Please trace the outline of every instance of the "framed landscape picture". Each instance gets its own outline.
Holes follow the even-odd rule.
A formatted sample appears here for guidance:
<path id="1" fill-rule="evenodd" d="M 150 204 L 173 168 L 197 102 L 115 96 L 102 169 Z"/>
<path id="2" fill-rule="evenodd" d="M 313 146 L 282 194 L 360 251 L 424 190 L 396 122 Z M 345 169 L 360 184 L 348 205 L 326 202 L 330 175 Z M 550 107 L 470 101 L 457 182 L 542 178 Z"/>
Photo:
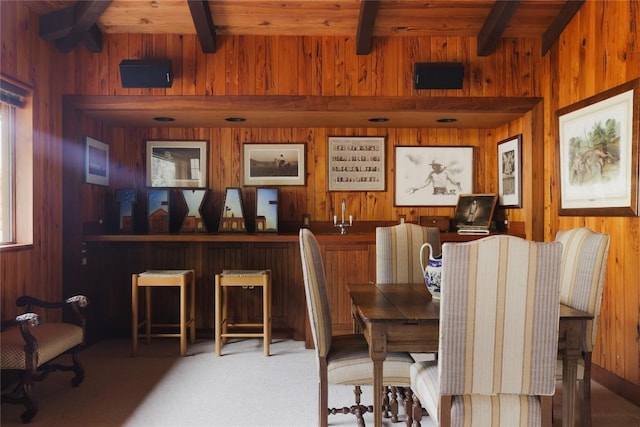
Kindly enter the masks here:
<path id="1" fill-rule="evenodd" d="M 473 193 L 474 148 L 466 146 L 395 146 L 395 206 L 456 206 L 459 194 Z"/>
<path id="2" fill-rule="evenodd" d="M 248 143 L 243 145 L 243 181 L 245 186 L 273 186 L 304 185 L 306 173 L 305 168 L 305 143 L 288 144 Z"/>
<path id="3" fill-rule="evenodd" d="M 558 145 L 560 200 L 559 215 L 586 216 L 638 216 L 638 146 L 640 79 L 637 79 L 556 111 L 558 123 Z"/>

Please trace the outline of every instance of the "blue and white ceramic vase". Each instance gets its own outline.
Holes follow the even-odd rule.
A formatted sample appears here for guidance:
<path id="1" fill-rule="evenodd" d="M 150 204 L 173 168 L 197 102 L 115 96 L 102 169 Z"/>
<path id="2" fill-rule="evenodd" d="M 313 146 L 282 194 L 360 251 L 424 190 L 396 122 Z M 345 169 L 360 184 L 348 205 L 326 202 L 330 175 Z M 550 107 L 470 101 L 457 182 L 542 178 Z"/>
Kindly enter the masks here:
<path id="1" fill-rule="evenodd" d="M 435 302 L 440 300 L 442 268 L 442 259 L 441 255 L 434 257 L 433 254 L 434 252 L 432 246 L 428 243 L 424 243 L 420 249 L 420 261 L 425 280 L 425 283 Z M 429 257 L 425 265 L 424 249 L 429 249 Z"/>

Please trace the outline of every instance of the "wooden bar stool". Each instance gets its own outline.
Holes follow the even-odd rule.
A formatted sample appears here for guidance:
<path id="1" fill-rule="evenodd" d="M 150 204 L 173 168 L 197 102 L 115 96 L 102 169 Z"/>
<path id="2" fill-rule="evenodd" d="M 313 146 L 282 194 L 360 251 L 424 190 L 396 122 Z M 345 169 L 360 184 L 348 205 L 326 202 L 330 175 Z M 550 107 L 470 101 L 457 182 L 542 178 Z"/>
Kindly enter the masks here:
<path id="1" fill-rule="evenodd" d="M 264 341 L 264 352 L 265 356 L 269 356 L 269 349 L 271 338 L 271 271 L 268 269 L 264 270 L 225 270 L 220 274 L 216 274 L 215 279 L 215 335 L 216 355 L 220 357 L 223 342 L 228 337 L 250 338 L 255 337 L 262 337 Z M 229 323 L 227 317 L 227 292 L 223 289 L 227 287 L 241 287 L 251 289 L 255 287 L 261 287 L 263 295 L 263 323 Z M 247 331 L 229 332 L 229 328 L 258 328 L 262 326 L 262 332 L 251 332 Z"/>
<path id="2" fill-rule="evenodd" d="M 136 355 L 140 327 L 145 326 L 143 335 L 149 344 L 152 337 L 180 337 L 180 355 L 185 357 L 187 349 L 187 328 L 189 328 L 190 336 L 190 342 L 194 342 L 196 333 L 195 326 L 195 270 L 149 270 L 142 273 L 132 275 L 132 356 Z M 178 287 L 180 291 L 180 316 L 179 323 L 173 324 L 165 324 L 153 323 L 151 317 L 151 287 Z M 140 286 L 145 288 L 145 314 L 143 319 L 139 320 L 138 309 L 139 304 L 138 299 Z M 164 328 L 179 327 L 179 333 L 152 333 L 152 328 Z"/>

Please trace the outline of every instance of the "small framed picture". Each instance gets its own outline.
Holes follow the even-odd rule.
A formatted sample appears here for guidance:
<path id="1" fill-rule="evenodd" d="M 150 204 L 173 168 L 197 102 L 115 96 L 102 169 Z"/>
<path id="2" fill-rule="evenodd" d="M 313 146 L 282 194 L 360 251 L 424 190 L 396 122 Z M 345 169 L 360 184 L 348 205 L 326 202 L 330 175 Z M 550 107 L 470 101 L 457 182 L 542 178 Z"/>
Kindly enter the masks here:
<path id="1" fill-rule="evenodd" d="M 522 139 L 522 134 L 498 142 L 497 148 L 498 154 L 498 206 L 506 208 L 518 208 L 522 207 L 522 157 L 521 153 Z"/>
<path id="2" fill-rule="evenodd" d="M 207 141 L 146 141 L 146 163 L 147 186 L 158 188 L 206 188 L 207 168 Z"/>
<path id="3" fill-rule="evenodd" d="M 285 144 L 255 143 L 249 143 L 243 145 L 243 180 L 245 186 L 258 186 L 262 185 L 273 186 L 305 185 L 305 143 Z"/>
<path id="4" fill-rule="evenodd" d="M 459 194 L 473 193 L 474 148 L 467 146 L 395 146 L 395 206 L 456 206 Z"/>
<path id="5" fill-rule="evenodd" d="M 105 186 L 109 186 L 109 145 L 88 136 L 84 138 L 85 146 L 85 182 L 87 183 Z"/>
<path id="6" fill-rule="evenodd" d="M 385 137 L 329 137 L 328 142 L 328 183 L 329 191 L 385 191 Z"/>

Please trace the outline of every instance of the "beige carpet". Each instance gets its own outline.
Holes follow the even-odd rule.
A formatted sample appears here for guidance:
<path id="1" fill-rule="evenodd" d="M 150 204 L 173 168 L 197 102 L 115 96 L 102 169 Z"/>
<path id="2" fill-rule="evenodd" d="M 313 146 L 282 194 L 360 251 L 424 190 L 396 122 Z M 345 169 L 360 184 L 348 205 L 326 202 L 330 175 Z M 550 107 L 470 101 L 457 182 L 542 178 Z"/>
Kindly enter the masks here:
<path id="1" fill-rule="evenodd" d="M 257 426 L 309 427 L 317 425 L 317 394 L 316 361 L 313 351 L 304 349 L 303 343 L 285 340 L 272 343 L 270 358 L 263 357 L 261 340 L 248 340 L 233 342 L 224 347 L 222 357 L 215 357 L 213 340 L 203 341 L 189 347 L 189 356 L 179 358 L 177 340 L 154 340 L 151 345 L 141 344 L 137 358 L 131 358 L 129 340 L 109 340 L 101 342 L 85 350 L 82 357 L 87 373 L 84 383 L 78 388 L 72 388 L 69 383 L 72 374 L 59 372 L 34 386 L 40 408 L 31 425 L 53 427 L 96 426 L 161 427 L 196 426 Z M 594 384 L 594 427 L 640 426 L 640 409 Z M 329 398 L 331 406 L 350 405 L 353 401 L 352 387 L 330 387 Z M 19 426 L 22 407 L 2 404 L 2 426 Z M 355 419 L 349 415 L 330 415 L 330 426 L 355 426 Z M 363 402 L 368 403 L 372 401 L 370 388 L 364 388 Z M 428 417 L 421 422 L 426 427 L 433 425 Z M 367 414 L 367 425 L 373 425 L 372 416 Z M 559 402 L 555 402 L 555 413 L 559 414 Z"/>

